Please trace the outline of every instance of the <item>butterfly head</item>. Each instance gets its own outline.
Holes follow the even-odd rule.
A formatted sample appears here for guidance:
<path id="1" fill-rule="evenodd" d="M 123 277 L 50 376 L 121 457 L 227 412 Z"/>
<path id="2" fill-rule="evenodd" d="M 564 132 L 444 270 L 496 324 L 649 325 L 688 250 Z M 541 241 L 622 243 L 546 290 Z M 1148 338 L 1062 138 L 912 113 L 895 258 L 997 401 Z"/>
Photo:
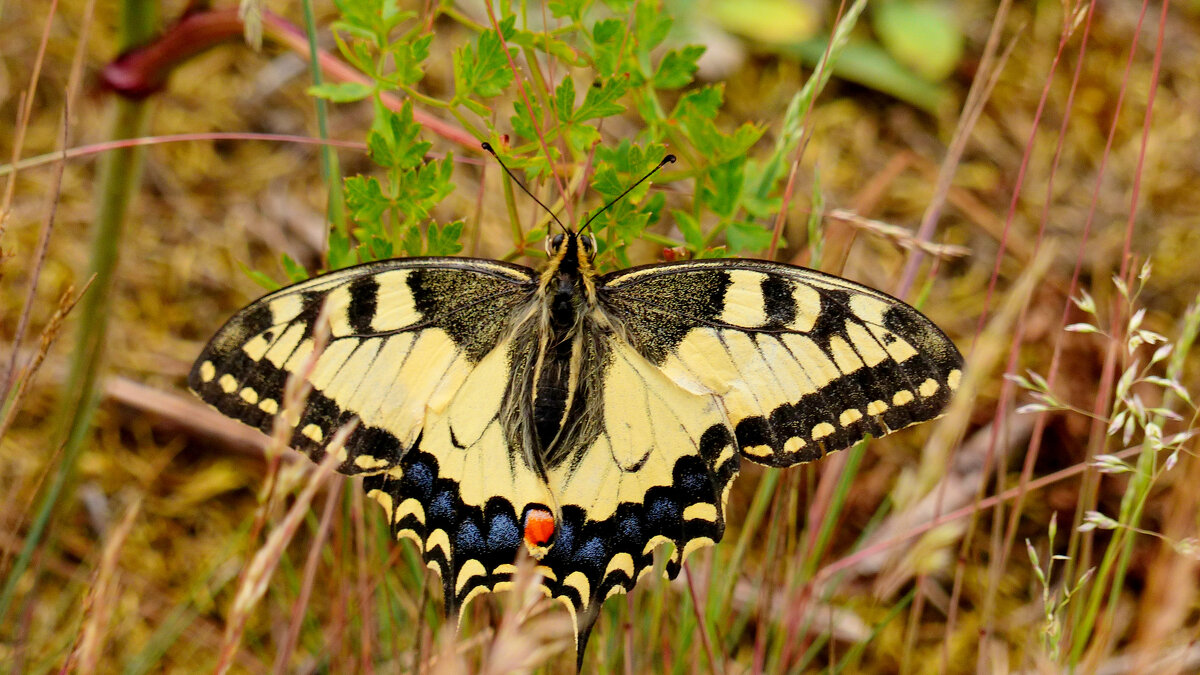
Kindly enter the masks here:
<path id="1" fill-rule="evenodd" d="M 596 242 L 593 235 L 573 232 L 568 230 L 563 233 L 558 233 L 547 236 L 545 243 L 547 253 L 552 260 L 560 260 L 568 257 L 581 261 L 586 260 L 589 265 L 594 261 L 596 254 Z"/>
<path id="2" fill-rule="evenodd" d="M 549 261 L 543 273 L 543 281 L 551 281 L 557 279 L 557 293 L 573 293 L 576 287 L 582 284 L 585 289 L 590 286 L 590 279 L 595 275 L 594 260 L 597 252 L 595 237 L 590 234 L 582 234 L 568 229 L 563 232 L 547 236 L 546 245 Z"/>

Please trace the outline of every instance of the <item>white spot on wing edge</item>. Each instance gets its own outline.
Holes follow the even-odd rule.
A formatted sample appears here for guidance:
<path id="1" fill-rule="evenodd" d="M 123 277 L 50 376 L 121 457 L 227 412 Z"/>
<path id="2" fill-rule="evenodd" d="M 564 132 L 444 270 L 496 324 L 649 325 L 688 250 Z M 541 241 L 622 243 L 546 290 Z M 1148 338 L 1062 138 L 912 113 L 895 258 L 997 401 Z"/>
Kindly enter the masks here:
<path id="1" fill-rule="evenodd" d="M 951 390 L 956 390 L 961 383 L 962 371 L 958 369 L 954 369 L 947 375 L 947 384 Z"/>
<path id="2" fill-rule="evenodd" d="M 681 559 L 685 560 L 692 553 L 697 550 L 706 546 L 710 546 L 714 545 L 714 541 L 710 538 L 706 537 L 699 537 L 689 540 L 685 545 L 682 554 Z"/>
<path id="3" fill-rule="evenodd" d="M 234 393 L 237 389 L 237 380 L 230 374 L 227 373 L 222 375 L 218 382 L 224 392 L 228 394 Z"/>
<path id="4" fill-rule="evenodd" d="M 357 455 L 354 460 L 354 463 L 356 467 L 364 469 L 372 469 L 381 468 L 388 465 L 388 461 L 368 455 Z"/>
<path id="5" fill-rule="evenodd" d="M 918 393 L 923 397 L 929 397 L 934 395 L 940 387 L 937 381 L 931 378 L 927 378 L 918 388 Z"/>
<path id="6" fill-rule="evenodd" d="M 301 431 L 302 435 L 318 443 L 322 442 L 324 435 L 323 430 L 318 425 L 309 423 Z"/>
<path id="7" fill-rule="evenodd" d="M 684 509 L 683 516 L 683 520 L 702 520 L 715 523 L 717 520 L 717 512 L 716 508 L 713 504 L 704 502 L 698 502 L 688 506 Z"/>
<path id="8" fill-rule="evenodd" d="M 199 370 L 199 374 L 202 382 L 211 382 L 215 376 L 216 372 L 214 364 L 210 361 L 205 360 L 201 365 Z"/>
<path id="9" fill-rule="evenodd" d="M 367 492 L 368 497 L 376 500 L 384 509 L 387 514 L 389 522 L 393 521 L 394 506 L 392 496 L 388 493 L 377 489 Z"/>
<path id="10" fill-rule="evenodd" d="M 425 513 L 422 505 L 416 498 L 407 498 L 400 503 L 395 512 L 395 521 L 398 522 L 407 515 L 413 515 L 418 522 L 425 523 Z M 445 532 L 439 531 L 445 536 Z M 431 541 L 433 537 L 431 533 L 430 537 Z"/>
<path id="11" fill-rule="evenodd" d="M 741 449 L 743 453 L 753 457 L 770 457 L 772 454 L 772 449 L 767 445 L 755 445 L 753 446 L 746 446 Z"/>
<path id="12" fill-rule="evenodd" d="M 445 530 L 439 528 L 430 533 L 426 541 L 424 547 L 427 553 L 435 548 L 441 548 L 447 560 L 450 558 L 450 545 L 448 536 Z M 400 507 L 403 508 L 403 502 Z M 398 508 L 397 513 L 400 513 Z"/>
<path id="13" fill-rule="evenodd" d="M 581 571 L 575 571 L 568 575 L 561 583 L 565 586 L 569 586 L 575 589 L 579 594 L 581 600 L 580 605 L 585 606 L 590 603 L 590 583 L 585 573 Z"/>
<path id="14" fill-rule="evenodd" d="M 471 578 L 478 576 L 482 576 L 486 574 L 486 570 L 483 564 L 479 560 L 471 558 L 465 561 L 461 566 L 455 585 L 455 593 L 460 594 Z"/>
<path id="15" fill-rule="evenodd" d="M 642 556 L 648 554 L 660 545 L 664 543 L 673 543 L 673 540 L 663 535 L 655 535 L 647 542 L 642 552 Z"/>
<path id="16" fill-rule="evenodd" d="M 859 420 L 863 417 L 862 413 L 857 409 L 847 409 L 841 413 L 839 420 L 839 424 L 844 427 L 848 426 Z"/>
<path id="17" fill-rule="evenodd" d="M 911 391 L 907 390 L 899 390 L 893 395 L 892 404 L 895 406 L 903 406 L 913 401 L 914 397 Z"/>
<path id="18" fill-rule="evenodd" d="M 810 435 L 813 440 L 818 440 L 830 436 L 836 431 L 832 424 L 826 422 L 822 422 L 814 426 Z"/>
<path id="19" fill-rule="evenodd" d="M 605 577 L 616 571 L 623 572 L 628 578 L 633 579 L 634 575 L 634 562 L 632 556 L 626 552 L 619 552 L 609 561 L 604 574 Z"/>
<path id="20" fill-rule="evenodd" d="M 555 572 L 549 567 L 544 565 L 538 565 L 535 569 L 546 578 L 553 581 L 557 581 L 557 576 Z"/>
<path id="21" fill-rule="evenodd" d="M 807 442 L 802 438 L 796 435 L 796 437 L 792 437 L 787 440 L 784 445 L 784 452 L 789 454 L 797 452 L 807 446 Z"/>
<path id="22" fill-rule="evenodd" d="M 462 600 L 460 604 L 460 610 L 465 609 L 473 600 L 479 596 L 489 592 L 489 590 L 486 586 L 480 585 L 473 588 Z M 464 612 L 460 611 L 460 625 L 462 618 Z"/>

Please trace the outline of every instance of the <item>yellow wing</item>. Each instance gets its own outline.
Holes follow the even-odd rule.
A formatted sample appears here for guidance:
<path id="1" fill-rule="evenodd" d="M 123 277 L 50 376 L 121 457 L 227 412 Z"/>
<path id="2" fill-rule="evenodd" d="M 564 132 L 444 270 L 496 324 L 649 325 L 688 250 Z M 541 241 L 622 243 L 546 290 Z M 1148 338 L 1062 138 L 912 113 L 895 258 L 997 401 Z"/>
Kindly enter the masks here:
<path id="1" fill-rule="evenodd" d="M 188 380 L 193 390 L 224 413 L 268 432 L 280 408 L 285 381 L 312 354 L 312 326 L 323 303 L 331 310 L 331 339 L 309 377 L 314 390 L 293 425 L 292 445 L 320 460 L 334 431 L 356 418 L 360 424 L 348 440 L 340 471 L 365 474 L 364 487 L 384 506 L 395 535 L 418 542 L 427 565 L 441 574 L 447 611 L 454 612 L 479 594 L 507 588 L 522 541 L 539 555 L 546 592 L 569 606 L 576 623 L 579 656 L 604 599 L 630 589 L 651 565 L 654 547 L 669 541 L 676 547 L 666 570 L 673 577 L 691 550 L 721 540 L 726 497 L 742 456 L 774 466 L 812 460 L 870 434 L 879 435 L 939 415 L 960 378 L 961 358 L 949 339 L 914 309 L 877 291 L 804 269 L 760 261 L 720 260 L 649 266 L 610 274 L 598 280 L 599 309 L 587 318 L 578 405 L 563 447 L 536 457 L 529 396 L 539 324 L 535 317 L 537 278 L 529 269 L 491 261 L 440 258 L 385 261 L 328 274 L 268 295 L 235 315 L 203 351 Z M 553 540 L 539 541 L 531 516 L 553 529 Z"/>
<path id="2" fill-rule="evenodd" d="M 804 268 L 753 260 L 709 260 L 646 266 L 613 273 L 599 279 L 601 303 L 625 331 L 626 339 L 668 378 L 691 392 L 716 395 L 734 427 L 737 444 L 748 459 L 776 467 L 818 459 L 828 452 L 845 448 L 869 434 L 876 437 L 939 416 L 961 379 L 962 358 L 952 342 L 926 317 L 902 302 L 873 289 Z"/>
<path id="3" fill-rule="evenodd" d="M 293 426 L 291 445 L 320 461 L 330 437 L 341 427 L 357 417 L 359 424 L 347 441 L 339 470 L 346 473 L 376 473 L 392 468 L 419 436 L 428 411 L 442 409 L 504 335 L 510 316 L 526 305 L 537 284 L 531 270 L 494 261 L 447 258 L 418 258 L 372 263 L 334 272 L 272 293 L 241 310 L 215 335 L 194 364 L 188 384 L 201 398 L 225 414 L 269 433 L 280 409 L 287 377 L 300 369 L 313 353 L 313 327 L 323 303 L 328 305 L 331 337 L 309 377 L 313 390 Z"/>

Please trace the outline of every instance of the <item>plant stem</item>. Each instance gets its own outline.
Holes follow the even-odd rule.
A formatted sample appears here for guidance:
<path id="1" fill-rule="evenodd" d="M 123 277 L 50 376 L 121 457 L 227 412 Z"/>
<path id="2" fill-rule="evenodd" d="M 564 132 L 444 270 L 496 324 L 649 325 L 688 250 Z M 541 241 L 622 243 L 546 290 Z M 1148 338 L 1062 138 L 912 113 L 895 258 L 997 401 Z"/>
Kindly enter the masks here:
<path id="1" fill-rule="evenodd" d="M 343 235 L 348 236 L 345 218 L 345 204 L 340 178 L 340 167 L 335 149 L 328 145 L 322 145 L 320 157 L 322 177 L 328 189 L 327 220 Z M 310 70 L 312 81 L 315 86 L 321 85 L 323 80 L 321 68 L 316 25 L 311 0 L 304 0 L 303 4 L 305 27 L 308 39 Z M 327 101 L 314 97 L 319 137 L 323 140 L 328 140 L 327 122 Z"/>
<path id="2" fill-rule="evenodd" d="M 89 271 L 85 278 L 93 278 L 92 285 L 80 303 L 78 327 L 80 331 L 72 357 L 71 372 L 58 410 L 66 438 L 53 438 L 54 447 L 63 446 L 61 460 L 41 500 L 22 549 L 0 594 L 0 624 L 10 607 L 17 585 L 41 540 L 51 515 L 71 477 L 90 427 L 98 398 L 96 385 L 102 361 L 120 240 L 127 207 L 139 182 L 145 148 L 137 146 L 110 151 L 100 159 L 96 218 Z M 122 52 L 153 39 L 157 20 L 157 0 L 123 0 L 120 10 L 118 44 Z M 145 134 L 148 106 L 143 100 L 114 99 L 112 106 L 109 137 L 114 140 L 138 137 Z"/>

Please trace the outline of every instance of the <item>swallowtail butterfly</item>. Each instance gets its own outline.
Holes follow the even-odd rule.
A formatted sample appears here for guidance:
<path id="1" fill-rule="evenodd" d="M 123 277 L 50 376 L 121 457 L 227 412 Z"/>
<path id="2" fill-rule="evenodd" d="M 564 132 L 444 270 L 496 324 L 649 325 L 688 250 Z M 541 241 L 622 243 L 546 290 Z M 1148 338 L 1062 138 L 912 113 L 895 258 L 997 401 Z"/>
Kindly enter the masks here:
<path id="1" fill-rule="evenodd" d="M 271 293 L 238 312 L 218 331 L 194 364 L 188 384 L 201 398 L 232 418 L 269 432 L 280 407 L 286 380 L 312 355 L 314 322 L 326 304 L 331 338 L 308 377 L 313 389 L 294 425 L 292 446 L 320 461 L 336 431 L 356 419 L 358 424 L 339 453 L 340 472 L 362 476 L 366 492 L 382 505 L 396 537 L 412 539 L 442 580 L 446 610 L 452 616 L 478 595 L 507 588 L 521 547 L 537 560 L 546 593 L 565 604 L 575 623 L 579 659 L 604 599 L 630 590 L 651 567 L 659 544 L 674 544 L 666 572 L 674 578 L 689 553 L 723 538 L 727 494 L 743 460 L 780 468 L 812 461 L 870 435 L 877 437 L 940 416 L 960 381 L 962 358 L 952 342 L 919 311 L 884 293 L 817 271 L 763 260 L 713 259 L 654 264 L 599 274 L 593 264 L 597 243 L 583 228 L 555 234 L 548 240 L 549 262 L 539 271 L 495 260 L 446 257 L 391 259 L 334 271 Z"/>

